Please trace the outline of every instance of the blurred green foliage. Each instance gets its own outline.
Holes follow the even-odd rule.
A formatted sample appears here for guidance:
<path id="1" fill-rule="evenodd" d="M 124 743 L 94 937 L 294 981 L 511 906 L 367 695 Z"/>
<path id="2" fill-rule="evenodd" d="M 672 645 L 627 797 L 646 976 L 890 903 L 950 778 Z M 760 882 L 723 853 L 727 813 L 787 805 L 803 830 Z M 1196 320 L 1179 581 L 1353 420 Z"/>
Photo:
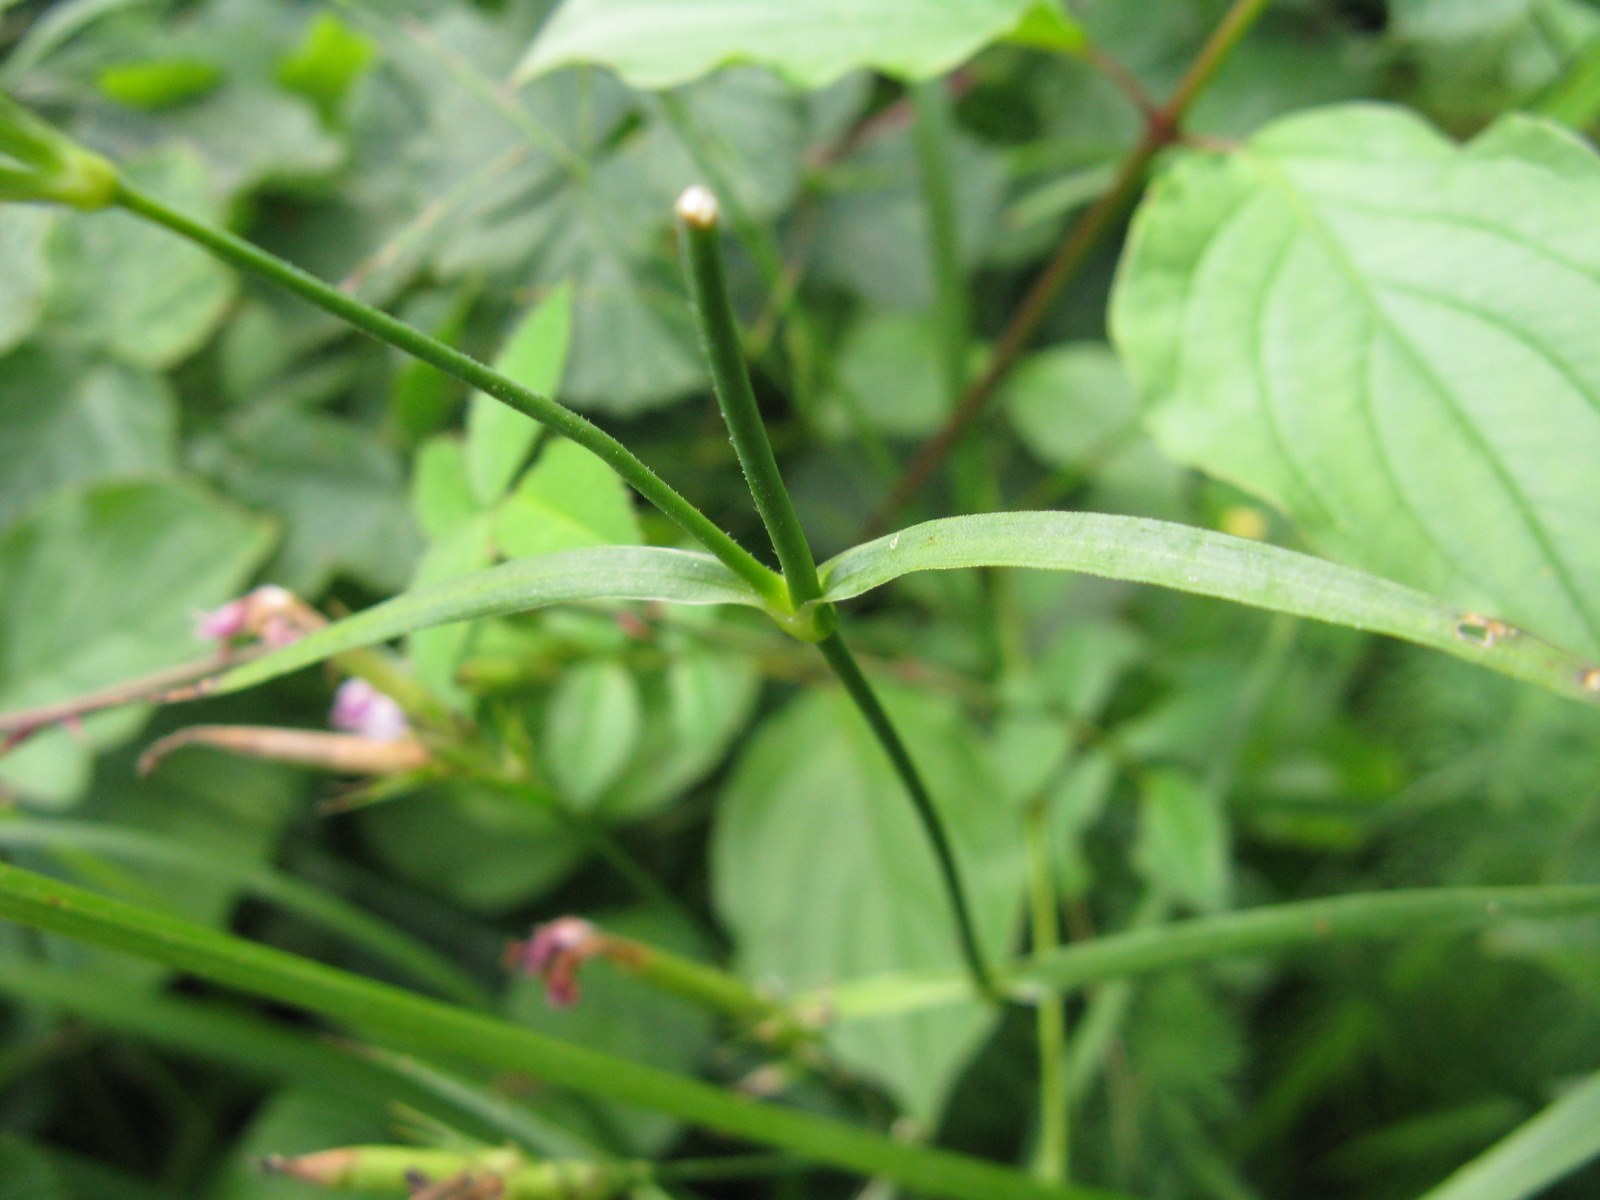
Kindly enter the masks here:
<path id="1" fill-rule="evenodd" d="M 735 65 L 714 71 L 649 93 L 583 64 L 508 82 L 556 4 L 457 0 L 25 0 L 0 5 L 0 82 L 180 209 L 221 223 L 600 420 L 747 545 L 760 535 L 708 390 L 671 238 L 672 200 L 687 183 L 710 178 L 729 207 L 736 295 L 764 413 L 820 558 L 856 542 L 914 451 L 946 418 L 924 200 L 903 86 L 866 70 Z M 734 969 L 778 994 L 958 961 L 932 868 L 891 775 L 806 648 L 747 611 L 585 606 L 425 631 L 403 647 L 409 667 L 502 754 L 449 775 L 353 788 L 287 766 L 190 749 L 137 780 L 137 748 L 185 723 L 323 727 L 330 682 L 317 672 L 183 709 L 124 708 L 31 737 L 0 761 L 8 821 L 89 822 L 158 839 L 174 856 L 159 865 L 110 844 L 0 839 L 15 862 L 382 978 L 417 983 L 391 955 L 249 885 L 244 868 L 268 869 L 359 909 L 515 1021 L 654 1065 L 780 1091 L 806 1107 L 1015 1162 L 1033 1154 L 1039 1073 L 1024 1016 L 968 1004 L 842 1023 L 825 1042 L 848 1081 L 772 1071 L 750 1040 L 599 965 L 579 1010 L 556 1013 L 496 964 L 529 923 L 577 911 L 620 933 Z M 954 825 L 983 935 L 997 954 L 1026 948 L 1022 814 L 1042 805 L 1069 938 L 1316 895 L 1438 885 L 1600 883 L 1600 727 L 1595 712 L 1427 652 L 1192 598 L 1086 577 L 967 572 L 911 577 L 854 612 L 853 632 Z M 55 701 L 207 653 L 189 625 L 257 580 L 284 585 L 331 614 L 515 557 L 609 543 L 678 542 L 595 458 L 132 217 L 8 206 L 0 220 L 0 712 Z M 1419 1196 L 1600 1067 L 1600 921 L 1505 921 L 1478 935 L 1319 948 L 1098 986 L 1068 1004 L 1072 1177 L 1154 1199 Z M 251 1169 L 248 1158 L 399 1136 L 523 1137 L 485 1115 L 498 1103 L 603 1155 L 696 1155 L 717 1147 L 677 1121 L 462 1068 L 453 1090 L 322 1042 L 273 1011 L 125 957 L 0 927 L 0 1197 L 285 1200 L 307 1187 Z M 1398 577 L 1427 573 L 1403 537 L 1388 546 L 1235 465 L 1236 429 L 1184 443 L 1167 408 L 1144 429 L 1136 394 L 1163 391 L 1147 361 L 1123 367 L 1106 331 L 1119 229 L 1058 303 L 943 482 L 914 501 L 906 519 L 974 509 L 1075 508 L 1160 518 L 1334 550 Z M 1197 103 L 1189 128 L 1231 142 L 1301 108 L 1382 99 L 1463 138 L 1510 112 L 1552 112 L 1583 132 L 1600 119 L 1600 7 L 1577 0 L 1284 0 L 1271 6 Z M 958 244 L 980 362 L 1036 270 L 1141 134 L 1141 116 L 1102 71 L 1044 48 L 989 47 L 949 77 Z M 1070 6 L 1094 45 L 1162 97 L 1228 6 L 1217 0 L 1088 0 Z M 1117 323 L 1125 354 L 1166 338 L 1204 359 L 1258 313 L 1236 289 L 1208 328 L 1184 327 L 1130 287 Z M 1600 566 L 1580 476 L 1546 495 L 1571 555 Z M 1462 527 L 1534 614 L 1549 583 L 1500 536 Z M 837 1175 L 673 1189 L 673 1195 L 853 1195 Z M 1391 111 L 1362 131 L 1309 136 L 1321 153 L 1363 154 L 1402 118 Z M 1256 201 L 1259 181 L 1187 179 L 1226 213 Z M 1304 283 L 1303 347 L 1343 318 Z M 1028 6 L 993 3 L 979 17 L 967 54 Z M 1363 246 L 1388 263 L 1419 251 L 1415 230 Z M 1574 1200 L 1600 1188 L 1593 1164 L 1543 1194 Z M 1578 199 L 1551 238 L 1589 253 Z M 1584 624 L 1560 615 L 1538 630 L 1583 650 Z M 1592 327 L 1577 326 L 1574 374 L 1592 382 Z M 1333 386 L 1299 372 L 1313 418 Z M 565 38 L 597 5 L 569 0 Z M 1408 124 L 1440 156 L 1455 147 Z"/>

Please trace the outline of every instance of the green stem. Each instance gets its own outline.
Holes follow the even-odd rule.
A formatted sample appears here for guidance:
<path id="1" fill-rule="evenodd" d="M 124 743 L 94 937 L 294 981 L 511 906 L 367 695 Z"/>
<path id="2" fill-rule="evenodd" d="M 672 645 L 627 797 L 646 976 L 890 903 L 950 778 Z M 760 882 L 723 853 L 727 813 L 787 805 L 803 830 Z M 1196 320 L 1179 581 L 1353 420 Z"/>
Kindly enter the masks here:
<path id="1" fill-rule="evenodd" d="M 718 968 L 645 943 L 598 930 L 593 941 L 599 955 L 642 982 L 728 1018 L 749 1029 L 758 1040 L 786 1054 L 814 1040 L 814 1035 L 795 1013 L 760 993 L 739 977 Z"/>
<path id="2" fill-rule="evenodd" d="M 1217 72 L 1272 0 L 1235 0 L 1189 67 L 1161 110 L 1167 122 L 1176 127 L 1186 115 L 1199 95 L 1210 83 Z"/>
<path id="3" fill-rule="evenodd" d="M 1042 997 L 1036 1012 L 1037 1043 L 1040 1067 L 1037 1168 L 1041 1177 L 1050 1182 L 1063 1182 L 1069 1177 L 1070 1115 L 1063 1072 L 1066 1037 L 1065 1007 L 1061 997 Z M 1053 953 L 1060 945 L 1059 901 L 1051 860 L 1048 822 L 1049 806 L 1041 800 L 1030 805 L 1025 830 L 1029 864 L 1030 924 L 1032 950 L 1036 955 Z"/>
<path id="4" fill-rule="evenodd" d="M 778 556 L 792 608 L 797 609 L 822 595 L 815 562 L 803 529 L 780 474 L 752 388 L 732 310 L 721 253 L 719 206 L 713 192 L 698 185 L 685 191 L 676 205 L 681 226 L 684 266 L 718 402 L 757 509 Z"/>
<path id="5" fill-rule="evenodd" d="M 1480 927 L 1495 920 L 1573 915 L 1600 910 L 1600 886 L 1567 886 L 1416 889 L 1353 895 L 1272 906 L 1124 932 L 1069 946 L 1017 965 L 1007 978 L 1018 985 L 1066 992 L 1100 979 L 1133 976 L 1231 957 L 1260 954 L 1349 940 L 1405 938 Z"/>
<path id="6" fill-rule="evenodd" d="M 770 222 L 757 221 L 740 201 L 718 147 L 701 131 L 680 95 L 665 91 L 656 96 L 660 111 L 726 209 L 731 228 L 756 267 L 769 294 L 768 305 L 781 324 L 793 404 L 802 421 L 815 430 L 819 416 L 814 346 L 820 341 L 813 324 L 797 297 L 797 289 L 785 263 L 781 243 Z"/>
<path id="7" fill-rule="evenodd" d="M 1401 941 L 1484 928 L 1502 920 L 1560 918 L 1600 913 L 1600 884 L 1514 887 L 1432 888 L 1356 894 L 1268 906 L 1111 934 L 1005 965 L 999 973 L 1007 995 L 1033 1003 L 1046 994 L 1073 992 L 1105 980 L 1132 977 L 1235 957 L 1257 956 L 1354 941 Z M 797 998 L 798 1006 L 825 1006 L 838 1023 L 882 1017 L 970 1001 L 971 982 L 953 973 L 928 971 L 861 979 Z"/>
<path id="8" fill-rule="evenodd" d="M 520 385 L 483 364 L 239 238 L 173 210 L 158 199 L 122 181 L 117 184 L 116 203 L 128 211 L 160 225 L 205 248 L 229 264 L 272 281 L 368 334 L 425 362 L 504 403 L 596 454 L 647 500 L 742 579 L 768 604 L 784 603 L 783 582 L 611 435 L 559 402 Z"/>
<path id="9" fill-rule="evenodd" d="M 842 639 L 835 633 L 820 643 L 819 648 L 880 743 L 907 792 L 935 855 L 943 886 L 951 906 L 962 951 L 971 979 L 979 994 L 998 1003 L 1002 997 L 982 952 L 949 836 L 927 788 L 896 728 Z"/>
<path id="10" fill-rule="evenodd" d="M 315 1012 L 420 1052 L 459 1058 L 508 1071 L 526 1072 L 543 1083 L 646 1108 L 852 1171 L 882 1177 L 919 1192 L 965 1200 L 1113 1200 L 1110 1194 L 1089 1189 L 1054 1188 L 1012 1170 L 950 1152 L 909 1145 L 811 1113 L 759 1103 L 701 1082 L 534 1033 L 501 1020 L 469 1012 L 230 935 L 106 898 L 0 863 L 0 917 L 149 960 L 228 986 Z"/>
<path id="11" fill-rule="evenodd" d="M 686 272 L 720 407 L 759 512 L 773 542 L 798 620 L 786 627 L 798 636 L 818 642 L 824 657 L 867 722 L 903 782 L 934 851 L 954 913 L 964 957 L 982 995 L 999 999 L 981 952 L 947 832 L 904 743 L 836 630 L 831 605 L 818 611 L 810 607 L 823 593 L 809 544 L 780 475 L 745 366 L 728 293 L 718 237 L 719 219 L 717 200 L 707 188 L 689 188 L 678 201 Z"/>
<path id="12" fill-rule="evenodd" d="M 929 256 L 935 284 L 935 316 L 947 402 L 955 404 L 966 382 L 970 313 L 959 249 L 959 237 L 952 167 L 949 150 L 949 99 L 941 80 L 933 80 L 912 86 L 909 94 L 915 113 L 913 132 L 929 238 Z"/>
<path id="13" fill-rule="evenodd" d="M 1134 984 L 1131 979 L 1121 978 L 1102 983 L 1094 988 L 1066 1055 L 1063 1085 L 1068 1105 L 1080 1103 L 1106 1056 L 1106 1051 L 1121 1025 L 1133 996 Z M 1152 890 L 1142 898 L 1129 923 L 1129 929 L 1139 929 L 1157 926 L 1166 918 L 1167 902 L 1158 892 Z"/>

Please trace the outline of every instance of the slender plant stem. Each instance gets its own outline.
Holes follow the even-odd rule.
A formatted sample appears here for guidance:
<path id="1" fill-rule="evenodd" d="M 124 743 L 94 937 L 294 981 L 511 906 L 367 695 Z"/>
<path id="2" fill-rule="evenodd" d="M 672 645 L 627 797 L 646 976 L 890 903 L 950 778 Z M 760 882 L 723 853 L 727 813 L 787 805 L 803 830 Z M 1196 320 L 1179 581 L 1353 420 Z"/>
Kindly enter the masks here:
<path id="1" fill-rule="evenodd" d="M 689 188 L 678 201 L 686 271 L 719 403 L 754 499 L 782 565 L 792 607 L 798 611 L 821 596 L 821 587 L 811 549 L 779 472 L 749 380 L 728 295 L 718 236 L 718 206 L 710 190 L 698 186 Z M 808 628 L 827 662 L 867 722 L 905 786 L 917 816 L 931 842 L 954 914 L 963 953 L 979 992 L 994 1000 L 999 996 L 984 962 L 947 832 L 905 744 L 836 629 L 831 606 Z"/>
<path id="2" fill-rule="evenodd" d="M 1068 1106 L 1080 1103 L 1101 1066 L 1125 1016 L 1134 994 L 1135 981 L 1119 977 L 1093 987 L 1076 1033 L 1065 1052 L 1062 1085 Z M 1166 919 L 1168 904 L 1164 896 L 1151 888 L 1140 900 L 1127 926 L 1128 931 L 1158 927 Z"/>
<path id="3" fill-rule="evenodd" d="M 1500 921 L 1600 914 L 1600 885 L 1537 885 L 1470 888 L 1429 888 L 1355 894 L 1265 906 L 1142 929 L 1132 929 L 1066 945 L 1052 953 L 1003 965 L 998 972 L 1007 995 L 1031 1003 L 1050 993 L 1068 994 L 1107 980 L 1139 976 L 1231 958 L 1281 953 L 1348 942 L 1409 940 L 1479 929 Z M 827 1005 L 840 1023 L 910 1012 L 970 1001 L 971 981 L 953 973 L 920 972 L 844 983 L 798 999 L 796 1003 Z"/>
<path id="4" fill-rule="evenodd" d="M 1175 127 L 1182 121 L 1195 101 L 1272 0 L 1235 0 L 1189 67 L 1163 107 L 1166 120 Z"/>
<path id="5" fill-rule="evenodd" d="M 905 787 L 935 855 L 943 884 L 950 902 L 963 956 L 975 987 L 981 995 L 996 1002 L 1002 997 L 982 952 L 949 836 L 928 790 L 896 728 L 842 639 L 835 632 L 819 644 L 819 648 L 875 735 Z"/>
<path id="6" fill-rule="evenodd" d="M 1065 1182 L 1069 1172 L 1070 1114 L 1063 1075 L 1066 1028 L 1064 1001 L 1058 996 L 1042 996 L 1036 1012 L 1036 1034 L 1040 1068 L 1037 1171 L 1048 1182 Z M 1029 866 L 1030 924 L 1032 950 L 1036 954 L 1051 954 L 1061 945 L 1058 892 L 1051 862 L 1048 804 L 1041 798 L 1029 807 L 1025 829 Z"/>
<path id="7" fill-rule="evenodd" d="M 1055 255 L 1033 283 L 1005 327 L 981 374 L 966 388 L 947 422 L 916 454 L 888 498 L 865 528 L 868 535 L 883 531 L 937 471 L 1011 371 L 1043 321 L 1060 290 L 1077 277 L 1104 236 L 1137 195 L 1150 162 L 1160 150 L 1181 137 L 1181 126 L 1187 112 L 1271 0 L 1235 0 L 1165 103 L 1147 111 L 1144 133 L 1122 162 L 1111 188 L 1075 223 Z"/>
<path id="8" fill-rule="evenodd" d="M 792 403 L 802 421 L 814 428 L 819 418 L 814 346 L 819 342 L 816 330 L 803 305 L 798 302 L 798 282 L 785 261 L 782 245 L 772 224 L 755 219 L 740 201 L 722 156 L 697 124 L 680 95 L 665 91 L 656 97 L 661 112 L 725 207 L 731 227 L 758 270 L 769 296 L 767 305 L 781 325 Z"/>
<path id="9" fill-rule="evenodd" d="M 949 98 L 940 79 L 912 86 L 910 97 L 915 114 L 913 134 L 929 237 L 929 256 L 935 283 L 935 314 L 947 400 L 953 404 L 961 394 L 966 381 L 970 313 L 961 261 L 952 167 L 949 150 Z"/>
<path id="10" fill-rule="evenodd" d="M 508 405 L 598 455 L 640 494 L 748 584 L 767 604 L 786 604 L 783 581 L 669 485 L 614 437 L 558 402 L 521 385 L 481 363 L 232 234 L 186 216 L 125 182 L 118 182 L 116 204 L 195 243 L 234 266 L 272 281 L 377 339 L 394 346 Z"/>
<path id="11" fill-rule="evenodd" d="M 781 566 L 791 605 L 795 609 L 820 597 L 821 589 L 814 559 L 805 534 L 783 481 L 753 392 L 730 301 L 720 245 L 719 205 L 711 190 L 697 185 L 685 191 L 678 202 L 685 272 L 698 318 L 698 325 L 719 405 L 759 514 L 767 530 Z"/>

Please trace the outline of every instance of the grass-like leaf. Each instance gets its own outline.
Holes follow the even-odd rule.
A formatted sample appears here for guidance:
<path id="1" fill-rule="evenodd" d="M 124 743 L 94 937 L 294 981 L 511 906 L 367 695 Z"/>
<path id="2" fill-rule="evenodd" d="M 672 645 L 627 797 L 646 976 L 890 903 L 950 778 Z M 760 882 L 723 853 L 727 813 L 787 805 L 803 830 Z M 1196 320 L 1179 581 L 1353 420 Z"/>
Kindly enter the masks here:
<path id="1" fill-rule="evenodd" d="M 1403 585 L 1297 552 L 1216 532 L 1141 518 L 1072 512 L 1022 512 L 972 515 L 929 521 L 845 551 L 822 566 L 826 601 L 846 600 L 914 571 L 980 567 L 1016 567 L 1075 571 L 1171 588 L 1386 635 L 1426 646 L 1576 699 L 1600 704 L 1600 670 L 1574 655 L 1493 618 L 1457 609 Z"/>
<path id="2" fill-rule="evenodd" d="M 227 884 L 305 919 L 403 971 L 410 978 L 449 1000 L 476 1008 L 488 1007 L 488 994 L 474 979 L 427 945 L 339 897 L 263 865 L 228 853 L 225 848 L 204 843 L 171 841 L 145 831 L 84 822 L 16 817 L 0 820 L 0 847 L 60 849 L 153 867 L 178 876 L 191 876 Z"/>
<path id="3" fill-rule="evenodd" d="M 278 950 L 120 902 L 13 867 L 0 864 L 0 917 L 167 965 L 211 981 L 303 1008 L 419 1053 L 451 1056 L 529 1075 L 543 1083 L 663 1112 L 720 1132 L 791 1151 L 811 1160 L 893 1181 L 927 1195 L 974 1200 L 1120 1200 L 1117 1194 L 1092 1189 L 1052 1186 L 1012 1170 L 953 1153 L 905 1144 L 834 1120 L 755 1101 L 710 1085 L 541 1035 L 509 1023 L 418 996 Z"/>
<path id="4" fill-rule="evenodd" d="M 746 585 L 709 555 L 660 548 L 611 546 L 578 549 L 508 563 L 404 594 L 335 623 L 299 641 L 218 677 L 214 690 L 225 692 L 246 688 L 351 649 L 375 644 L 415 631 L 459 621 L 524 611 L 563 602 L 631 600 L 654 600 L 682 604 L 742 604 L 760 607 L 760 601 Z"/>
<path id="5" fill-rule="evenodd" d="M 1420 1200 L 1522 1200 L 1541 1191 L 1600 1154 L 1600 1074 L 1594 1074 L 1562 1096 L 1558 1100 L 1424 1195 Z"/>

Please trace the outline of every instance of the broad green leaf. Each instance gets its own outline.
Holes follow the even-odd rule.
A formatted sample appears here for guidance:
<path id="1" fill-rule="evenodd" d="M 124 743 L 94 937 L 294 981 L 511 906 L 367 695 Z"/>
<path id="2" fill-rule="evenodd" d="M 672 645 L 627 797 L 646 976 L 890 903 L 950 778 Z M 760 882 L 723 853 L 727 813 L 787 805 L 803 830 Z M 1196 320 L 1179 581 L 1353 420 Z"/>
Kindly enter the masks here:
<path id="1" fill-rule="evenodd" d="M 948 413 L 949 404 L 941 374 L 938 332 L 930 320 L 917 314 L 871 309 L 850 325 L 843 339 L 834 366 L 837 388 L 847 394 L 842 402 L 858 410 L 871 426 L 893 435 L 909 437 L 926 436 L 938 428 Z"/>
<path id="2" fill-rule="evenodd" d="M 1600 492 L 1593 485 L 1593 463 L 1600 460 L 1600 350 L 1592 334 L 1600 320 L 1600 163 L 1584 144 L 1553 125 L 1524 117 L 1509 117 L 1463 148 L 1401 111 L 1364 105 L 1280 120 L 1232 154 L 1185 153 L 1152 189 L 1137 219 L 1114 298 L 1112 330 L 1144 397 L 1149 427 L 1167 452 L 1276 502 L 1329 554 L 1593 654 L 1600 650 Z"/>
<path id="3" fill-rule="evenodd" d="M 583 1093 L 668 1113 L 710 1129 L 793 1152 L 802 1157 L 900 1183 L 925 1194 L 959 1200 L 1122 1200 L 1119 1194 L 1049 1185 L 1011 1169 L 950 1152 L 904 1143 L 839 1121 L 758 1101 L 698 1081 L 534 1033 L 513 1024 L 433 1001 L 279 950 L 113 900 L 0 863 L 0 918 L 158 962 L 201 978 L 315 1012 L 406 1049 L 470 1061 Z"/>
<path id="4" fill-rule="evenodd" d="M 855 69 L 874 69 L 909 80 L 944 74 L 991 42 L 1006 40 L 1071 52 L 1082 48 L 1082 30 L 1055 5 L 1034 0 L 815 0 L 799 5 L 785 0 L 567 0 L 544 27 L 516 71 L 521 80 L 560 66 L 584 61 L 610 66 L 635 88 L 663 88 L 685 83 L 724 65 L 745 62 L 763 65 L 800 87 L 818 88 Z"/>
<path id="5" fill-rule="evenodd" d="M 58 224 L 50 257 L 55 276 L 50 302 L 52 316 L 77 338 L 134 364 L 154 368 L 168 367 L 195 351 L 220 321 L 235 290 L 234 275 L 204 251 L 124 212 L 69 214 Z M 207 166 L 189 149 L 174 149 L 131 166 L 133 180 L 184 212 L 214 219 L 218 211 Z"/>
<path id="6" fill-rule="evenodd" d="M 1075 571 L 1171 588 L 1387 635 L 1429 647 L 1589 703 L 1600 703 L 1600 672 L 1584 660 L 1522 632 L 1453 607 L 1394 582 L 1274 546 L 1196 528 L 1140 518 L 1069 512 L 1018 512 L 963 516 L 930 521 L 849 549 L 821 567 L 827 601 L 847 600 L 913 571 L 998 566 Z"/>
<path id="7" fill-rule="evenodd" d="M 8 1200 L 67 1200 L 70 1194 L 46 1155 L 23 1139 L 11 1133 L 0 1134 L 0 1193 Z"/>
<path id="8" fill-rule="evenodd" d="M 175 400 L 162 377 L 144 370 L 111 362 L 92 363 L 61 352 L 27 346 L 0 360 L 0 529 L 55 490 L 118 476 L 164 474 L 176 464 L 177 419 Z"/>
<path id="9" fill-rule="evenodd" d="M 422 555 L 410 582 L 411 590 L 432 586 L 486 569 L 495 561 L 490 515 L 480 513 L 439 535 Z M 408 639 L 407 656 L 421 681 L 436 692 L 458 706 L 465 706 L 467 698 L 456 679 L 457 670 L 474 632 L 474 627 L 468 623 L 454 623 L 416 631 Z"/>
<path id="10" fill-rule="evenodd" d="M 248 416 L 231 427 L 216 472 L 217 481 L 233 495 L 281 517 L 286 537 L 269 571 L 273 581 L 310 597 L 320 593 L 336 575 L 349 575 L 380 591 L 398 590 L 409 577 L 421 547 L 407 507 L 400 456 L 355 422 L 326 414 L 269 410 Z"/>
<path id="11" fill-rule="evenodd" d="M 1534 5 L 1534 0 L 1392 0 L 1389 31 L 1394 36 L 1407 39 L 1445 40 L 1501 31 L 1525 19 Z"/>
<path id="12" fill-rule="evenodd" d="M 0 537 L 0 712 L 64 700 L 195 656 L 193 616 L 238 594 L 271 545 L 271 526 L 202 489 L 176 483 L 121 483 L 68 493 L 48 503 Z M 71 798 L 83 784 L 91 749 L 79 739 L 55 730 L 38 736 L 23 747 L 73 769 L 56 780 L 71 786 L 50 796 L 58 802 Z M 140 720 L 109 713 L 110 723 L 86 722 L 93 741 L 97 727 L 109 738 L 130 736 Z M 15 781 L 9 757 L 0 772 Z"/>
<path id="13" fill-rule="evenodd" d="M 385 641 L 410 632 L 452 622 L 524 611 L 562 602 L 613 600 L 652 600 L 688 604 L 761 604 L 755 594 L 710 555 L 649 547 L 592 547 L 520 560 L 404 594 L 345 619 L 265 657 L 226 673 L 217 680 L 220 691 L 233 691 L 265 681 L 349 649 Z"/>
<path id="14" fill-rule="evenodd" d="M 493 522 L 495 540 L 501 552 L 510 557 L 531 557 L 584 546 L 637 543 L 641 538 L 629 490 L 615 472 L 590 451 L 563 438 L 551 437 L 536 461 L 496 510 Z"/>
<path id="15" fill-rule="evenodd" d="M 656 811 L 706 776 L 720 762 L 753 713 L 761 687 L 756 667 L 740 656 L 707 650 L 686 640 L 665 642 L 670 659 L 663 676 L 642 678 L 645 703 L 637 750 L 620 777 L 597 802 L 597 809 L 612 821 L 633 819 Z"/>
<path id="16" fill-rule="evenodd" d="M 663 177 L 652 139 L 629 138 L 580 176 L 570 177 L 553 162 L 535 163 L 505 176 L 462 214 L 434 256 L 439 270 L 446 275 L 513 274 L 518 286 L 554 286 L 570 281 L 573 287 L 571 349 L 562 383 L 562 399 L 579 409 L 629 415 L 674 401 L 703 385 L 704 373 L 678 271 L 664 251 L 673 201 L 686 182 Z M 582 108 L 591 102 L 574 96 L 569 103 Z"/>
<path id="17" fill-rule="evenodd" d="M 927 209 L 909 129 L 872 138 L 839 164 L 817 208 L 814 263 L 810 272 L 818 282 L 834 283 L 853 291 L 876 308 L 928 310 L 935 301 L 935 287 L 928 252 Z M 977 268 L 994 238 L 1007 185 L 1005 162 L 994 146 L 954 129 L 949 141 L 960 259 L 967 268 Z M 894 237 L 882 236 L 889 228 L 897 231 Z"/>
<path id="18" fill-rule="evenodd" d="M 408 586 L 414 590 L 490 567 L 495 560 L 490 513 L 483 510 L 471 490 L 464 444 L 454 437 L 436 436 L 423 444 L 416 455 L 412 479 L 412 507 L 429 544 L 419 559 Z M 460 623 L 416 632 L 408 639 L 407 656 L 422 682 L 455 705 L 465 706 L 467 697 L 456 681 L 456 672 L 473 630 L 469 624 Z"/>
<path id="19" fill-rule="evenodd" d="M 1010 424 L 1029 451 L 1044 463 L 1058 467 L 1091 467 L 1122 444 L 1137 430 L 1138 411 L 1126 371 L 1103 343 L 1067 343 L 1035 353 L 1021 362 L 1005 386 L 1002 398 Z"/>
<path id="20" fill-rule="evenodd" d="M 414 458 L 411 485 L 411 504 L 421 530 L 430 541 L 436 541 L 475 518 L 483 517 L 483 512 L 472 492 L 468 477 L 464 447 L 458 438 L 437 435 L 422 444 Z"/>
<path id="21" fill-rule="evenodd" d="M 1226 815 L 1217 796 L 1189 775 L 1167 768 L 1147 772 L 1140 780 L 1141 794 L 1138 835 L 1133 848 L 1133 860 L 1149 885 L 1175 902 L 1202 911 L 1215 911 L 1227 907 L 1231 881 L 1230 841 Z"/>
<path id="22" fill-rule="evenodd" d="M 365 843 L 395 876 L 422 892 L 443 897 L 470 912 L 497 915 L 526 906 L 567 877 L 588 849 L 548 805 L 537 803 L 535 794 L 521 797 L 468 785 L 449 785 L 397 803 L 378 806 L 356 816 Z"/>
<path id="23" fill-rule="evenodd" d="M 1420 1200 L 1522 1200 L 1537 1194 L 1600 1154 L 1600 1075 L 1590 1076 L 1572 1088 L 1539 1114 L 1423 1196 Z"/>
<path id="24" fill-rule="evenodd" d="M 643 717 L 638 687 L 629 671 L 618 662 L 601 659 L 577 664 L 563 673 L 551 694 L 543 728 L 543 746 L 551 775 L 571 804 L 584 809 L 622 773 L 637 746 Z"/>
<path id="25" fill-rule="evenodd" d="M 883 970 L 940 968 L 960 961 L 949 902 L 941 887 L 931 849 L 886 758 L 853 708 L 836 692 L 812 692 L 760 728 L 739 759 L 721 800 L 713 842 L 713 876 L 718 907 L 735 938 L 743 974 L 789 990 L 811 988 Z M 962 733 L 954 709 L 926 697 L 890 692 L 884 699 L 931 788 L 954 844 L 979 934 L 991 956 L 1002 951 L 1018 911 L 1023 877 L 1020 813 L 1000 799 L 975 742 Z M 993 1022 L 994 1012 L 971 1004 L 943 1014 L 890 1018 L 841 1028 L 830 1040 L 835 1051 L 856 1067 L 882 1079 L 912 1115 L 927 1121 L 941 1110 L 956 1073 Z"/>
<path id="26" fill-rule="evenodd" d="M 541 432 L 541 427 L 527 416 L 480 392 L 471 398 L 467 417 L 466 465 L 473 494 L 481 505 L 488 506 L 500 497 L 516 475 Z M 552 395 L 561 383 L 571 331 L 573 290 L 570 285 L 561 285 L 526 315 L 512 332 L 493 364 L 496 370 L 535 392 Z"/>

